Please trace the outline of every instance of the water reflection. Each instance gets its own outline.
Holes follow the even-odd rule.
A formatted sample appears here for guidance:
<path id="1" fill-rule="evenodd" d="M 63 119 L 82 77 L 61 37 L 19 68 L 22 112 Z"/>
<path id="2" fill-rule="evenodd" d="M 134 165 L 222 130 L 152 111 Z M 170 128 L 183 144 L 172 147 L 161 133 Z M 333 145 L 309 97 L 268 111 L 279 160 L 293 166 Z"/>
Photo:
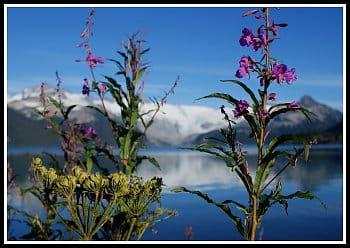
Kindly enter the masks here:
<path id="1" fill-rule="evenodd" d="M 169 190 L 176 187 L 184 186 L 193 190 L 197 189 L 206 192 L 214 199 L 218 201 L 232 199 L 243 202 L 247 199 L 243 186 L 238 177 L 220 160 L 212 156 L 197 152 L 177 152 L 172 151 L 149 154 L 156 158 L 161 166 L 161 172 L 147 162 L 143 163 L 136 173 L 145 178 L 151 178 L 159 175 L 167 186 L 163 189 L 166 193 L 162 199 L 162 203 L 166 208 L 179 210 L 179 216 L 159 223 L 156 229 L 160 232 L 156 236 L 148 232 L 144 235 L 144 240 L 184 240 L 183 233 L 186 227 L 193 226 L 194 240 L 236 240 L 240 238 L 233 227 L 232 224 L 222 212 L 195 196 L 186 193 L 170 194 Z M 327 204 L 329 211 L 324 209 L 321 205 L 314 201 L 298 200 L 290 201 L 289 217 L 286 217 L 282 207 L 278 206 L 266 216 L 264 224 L 264 240 L 290 240 L 294 239 L 303 240 L 342 240 L 342 184 L 343 162 L 341 149 L 318 149 L 310 151 L 310 160 L 307 165 L 301 161 L 296 168 L 289 168 L 282 174 L 283 184 L 283 193 L 289 194 L 299 190 L 305 191 L 309 190 L 318 196 Z M 9 154 L 8 159 L 15 175 L 16 184 L 22 187 L 31 185 L 28 179 L 28 170 L 33 154 Z M 15 190 L 8 193 L 8 203 L 18 208 L 42 214 L 41 205 L 36 199 L 29 194 L 25 203 Z M 247 156 L 251 174 L 255 175 L 254 166 L 256 159 L 256 155 Z M 273 176 L 283 165 L 283 161 L 279 161 L 272 172 Z M 44 163 L 49 163 L 48 157 L 43 157 Z M 18 233 L 21 228 L 17 226 L 13 229 Z M 106 166 L 112 168 L 111 164 L 105 163 Z M 63 162 L 63 157 L 58 157 L 61 162 Z M 308 228 L 301 229 L 300 225 Z"/>
<path id="2" fill-rule="evenodd" d="M 155 157 L 161 166 L 161 170 L 157 169 L 147 161 L 143 162 L 135 173 L 147 179 L 157 176 L 162 177 L 164 182 L 166 191 L 172 188 L 182 186 L 203 190 L 218 189 L 222 189 L 234 186 L 236 187 L 243 188 L 237 175 L 230 170 L 221 160 L 209 155 L 198 152 L 168 152 L 150 154 Z M 337 149 L 335 150 L 316 150 L 310 152 L 310 161 L 306 164 L 301 160 L 296 168 L 289 167 L 281 175 L 282 180 L 289 184 L 294 184 L 297 189 L 304 190 L 317 191 L 320 186 L 324 186 L 330 183 L 334 180 L 342 177 L 342 150 Z M 9 155 L 8 159 L 15 175 L 17 184 L 22 185 L 28 182 L 28 169 L 33 155 L 28 153 L 20 155 Z M 247 158 L 251 173 L 253 176 L 255 173 L 256 155 L 249 155 Z M 279 161 L 273 169 L 271 175 L 275 174 L 284 166 L 284 161 Z M 49 158 L 43 157 L 44 162 L 49 162 Z M 106 167 L 112 167 L 106 160 L 105 162 Z M 62 162 L 64 158 L 58 157 Z"/>
<path id="3" fill-rule="evenodd" d="M 154 155 L 162 166 L 161 172 L 148 163 L 142 164 L 137 172 L 140 175 L 146 178 L 152 178 L 154 175 L 162 177 L 165 184 L 170 188 L 181 186 L 190 186 L 194 189 L 211 189 L 226 188 L 234 186 L 243 188 L 243 187 L 237 175 L 231 172 L 230 168 L 226 167 L 225 163 L 213 156 L 209 156 L 199 153 L 180 153 L 158 154 Z M 341 180 L 342 174 L 342 150 L 318 150 L 310 152 L 310 161 L 307 163 L 301 160 L 298 162 L 298 166 L 294 168 L 289 167 L 280 176 L 286 184 L 293 184 L 297 188 L 304 191 L 308 190 L 313 191 L 317 191 L 320 186 L 325 186 L 337 178 Z M 251 175 L 255 174 L 256 155 L 247 156 L 248 163 L 250 166 Z M 271 176 L 275 175 L 283 166 L 285 162 L 280 160 L 272 170 Z"/>

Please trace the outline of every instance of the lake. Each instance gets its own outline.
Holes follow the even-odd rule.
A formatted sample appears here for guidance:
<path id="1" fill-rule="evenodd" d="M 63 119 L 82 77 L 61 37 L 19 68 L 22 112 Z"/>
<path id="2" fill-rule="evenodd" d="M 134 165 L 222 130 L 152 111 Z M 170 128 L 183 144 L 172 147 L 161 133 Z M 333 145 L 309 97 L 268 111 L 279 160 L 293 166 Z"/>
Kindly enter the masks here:
<path id="1" fill-rule="evenodd" d="M 162 177 L 164 184 L 162 200 L 162 207 L 177 210 L 178 215 L 158 223 L 153 227 L 158 231 L 155 235 L 149 231 L 144 234 L 143 240 L 174 241 L 185 240 L 184 231 L 191 226 L 193 234 L 192 240 L 234 241 L 242 239 L 230 219 L 218 208 L 195 195 L 187 193 L 173 193 L 169 191 L 176 187 L 183 186 L 189 189 L 202 191 L 218 202 L 230 199 L 246 204 L 247 195 L 239 178 L 226 167 L 224 163 L 214 157 L 198 152 L 185 151 L 172 148 L 151 148 L 143 153 L 148 153 L 157 159 L 162 169 L 158 170 L 148 163 L 142 163 L 138 170 L 137 174 L 145 178 L 156 176 Z M 264 217 L 261 227 L 257 230 L 257 238 L 263 240 L 296 240 L 327 241 L 343 240 L 343 150 L 341 145 L 314 145 L 310 152 L 310 161 L 306 164 L 301 161 L 296 168 L 288 167 L 280 177 L 282 181 L 282 194 L 290 194 L 296 191 L 310 191 L 320 198 L 327 205 L 326 209 L 316 200 L 294 199 L 288 201 L 289 207 L 287 216 L 282 205 L 274 205 Z M 8 160 L 14 172 L 17 185 L 22 186 L 26 185 L 27 171 L 34 154 L 41 152 L 44 148 L 8 148 Z M 16 193 L 10 191 L 8 195 L 8 203 L 18 208 L 28 210 L 28 207 Z M 27 231 L 25 224 L 13 223 L 8 232 L 13 236 L 18 237 Z M 246 149 L 251 152 L 247 157 L 251 174 L 255 175 L 254 166 L 256 159 L 253 146 Z M 282 164 L 277 163 L 271 175 L 273 175 L 281 168 Z M 46 152 L 58 153 L 58 148 L 45 148 Z M 40 207 L 33 202 L 32 211 L 40 211 Z M 234 213 L 239 214 L 238 210 L 233 210 Z"/>

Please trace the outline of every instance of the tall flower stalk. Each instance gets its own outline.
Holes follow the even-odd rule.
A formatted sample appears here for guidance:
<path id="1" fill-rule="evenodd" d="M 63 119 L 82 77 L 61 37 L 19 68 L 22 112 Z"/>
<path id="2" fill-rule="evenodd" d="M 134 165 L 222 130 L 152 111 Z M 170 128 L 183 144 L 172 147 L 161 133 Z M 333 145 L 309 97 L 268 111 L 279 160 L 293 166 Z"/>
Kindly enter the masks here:
<path id="1" fill-rule="evenodd" d="M 147 160 L 160 169 L 160 166 L 154 158 L 138 154 L 140 147 L 145 146 L 144 141 L 146 134 L 167 98 L 174 90 L 180 78 L 177 78 L 172 88 L 166 93 L 160 102 L 154 97 L 155 108 L 142 113 L 141 108 L 144 101 L 142 95 L 148 66 L 142 56 L 151 49 L 143 49 L 143 37 L 135 33 L 130 37 L 118 53 L 122 57 L 122 61 L 109 59 L 116 64 L 118 74 L 124 77 L 124 85 L 112 77 L 103 76 L 105 81 L 97 81 L 95 73 L 96 66 L 104 63 L 104 59 L 93 54 L 90 44 L 95 9 L 92 8 L 83 31 L 80 36 L 85 40 L 76 47 L 85 47 L 86 59 L 77 59 L 76 62 L 85 62 L 88 67 L 91 78 L 83 77 L 82 94 L 89 98 L 91 92 L 96 92 L 101 102 L 100 106 L 85 106 L 89 108 L 95 110 L 106 118 L 112 131 L 115 142 L 119 149 L 119 154 L 114 154 L 113 148 L 100 140 L 97 132 L 94 128 L 72 121 L 70 117 L 71 112 L 78 105 L 64 106 L 61 97 L 60 87 L 62 80 L 56 71 L 57 86 L 56 91 L 56 97 L 47 96 L 42 83 L 40 96 L 41 108 L 34 111 L 47 121 L 46 129 L 61 137 L 61 147 L 64 152 L 64 167 L 60 168 L 58 161 L 54 161 L 55 167 L 47 169 L 39 157 L 33 159 L 32 167 L 35 185 L 24 191 L 31 193 L 39 199 L 48 210 L 48 221 L 45 222 L 46 236 L 40 239 L 49 240 L 52 236 L 56 239 L 58 235 L 53 236 L 51 225 L 61 223 L 69 231 L 73 238 L 80 240 L 140 240 L 146 230 L 152 228 L 155 223 L 176 215 L 176 211 L 165 209 L 160 206 L 160 200 L 163 184 L 161 178 L 153 178 L 149 180 L 145 180 L 133 174 L 142 161 Z M 121 109 L 121 121 L 116 121 L 106 107 L 105 98 L 107 94 L 111 95 L 116 107 Z M 99 159 L 102 155 L 115 165 L 113 172 L 101 165 Z M 30 238 L 35 238 L 32 234 L 37 232 L 38 225 L 33 225 Z M 31 220 L 37 220 L 23 212 L 19 213 Z M 62 215 L 61 209 L 70 214 L 67 216 Z"/>
<path id="2" fill-rule="evenodd" d="M 154 98 L 155 108 L 143 113 L 141 111 L 141 106 L 144 102 L 142 95 L 145 83 L 145 75 L 148 71 L 148 64 L 143 57 L 150 50 L 149 48 L 143 49 L 144 37 L 137 33 L 133 33 L 122 46 L 118 54 L 122 57 L 121 61 L 113 59 L 108 59 L 116 64 L 117 70 L 116 75 L 120 75 L 124 78 L 125 90 L 120 82 L 113 78 L 105 75 L 103 76 L 105 81 L 97 81 L 94 72 L 96 65 L 105 63 L 102 57 L 95 57 L 90 46 L 90 39 L 92 35 L 93 17 L 95 13 L 94 7 L 92 8 L 81 37 L 85 40 L 76 47 L 85 47 L 85 51 L 87 56 L 85 60 L 77 59 L 76 62 L 80 62 L 85 61 L 90 70 L 92 80 L 91 91 L 97 92 L 102 108 L 95 106 L 86 106 L 95 110 L 105 116 L 109 123 L 119 150 L 118 158 L 112 159 L 112 156 L 108 155 L 112 160 L 117 171 L 122 171 L 128 175 L 132 174 L 143 160 L 147 160 L 159 169 L 159 163 L 152 157 L 138 155 L 139 148 L 144 145 L 144 140 L 147 131 L 153 123 L 162 106 L 166 103 L 166 100 L 170 93 L 174 93 L 174 90 L 177 86 L 180 77 L 177 77 L 171 89 L 165 93 L 160 102 Z M 111 95 L 121 110 L 122 123 L 115 121 L 106 107 L 104 99 L 107 93 Z M 90 90 L 88 78 L 84 78 L 84 82 L 82 90 L 83 94 L 89 96 Z M 142 128 L 139 128 L 138 124 L 142 124 Z"/>
<path id="3" fill-rule="evenodd" d="M 311 193 L 298 191 L 288 195 L 281 194 L 282 184 L 279 176 L 288 167 L 295 167 L 299 158 L 303 157 L 307 162 L 309 155 L 309 149 L 315 141 L 306 139 L 290 134 L 281 135 L 268 139 L 270 132 L 268 125 L 273 118 L 290 111 L 297 111 L 303 113 L 310 121 L 313 113 L 301 107 L 295 102 L 277 104 L 268 106 L 268 101 L 274 101 L 277 94 L 268 89 L 275 82 L 280 85 L 284 83 L 289 84 L 297 79 L 295 67 L 289 70 L 285 64 L 279 64 L 275 59 L 271 59 L 270 48 L 272 42 L 278 39 L 278 27 L 286 27 L 288 24 L 271 22 L 269 7 L 245 12 L 243 16 L 255 14 L 255 18 L 265 21 L 258 27 L 256 35 L 250 28 L 243 28 L 239 42 L 241 46 L 251 47 L 254 52 L 262 50 L 262 56 L 258 61 L 250 56 L 242 56 L 239 62 L 239 68 L 235 74 L 236 78 L 242 78 L 248 75 L 250 79 L 252 74 L 256 74 L 261 87 L 258 91 L 258 96 L 244 83 L 235 79 L 220 81 L 232 83 L 239 86 L 246 92 L 251 100 L 237 99 L 227 93 L 214 93 L 199 99 L 212 98 L 218 98 L 224 100 L 233 106 L 233 113 L 234 119 L 231 119 L 224 106 L 221 107 L 221 111 L 228 124 L 228 128 L 220 130 L 222 138 L 208 137 L 208 141 L 202 143 L 193 148 L 188 149 L 212 154 L 225 162 L 226 166 L 238 175 L 244 186 L 248 195 L 247 206 L 235 200 L 226 200 L 222 202 L 216 202 L 207 195 L 199 191 L 190 190 L 184 187 L 180 187 L 172 190 L 174 192 L 188 192 L 198 196 L 221 209 L 233 222 L 244 239 L 249 240 L 256 240 L 256 232 L 262 221 L 263 217 L 272 205 L 277 203 L 282 205 L 287 213 L 288 205 L 287 200 L 292 198 L 319 199 Z M 257 158 L 256 171 L 254 176 L 250 173 L 251 166 L 249 166 L 240 142 L 236 140 L 236 132 L 234 128 L 236 118 L 242 118 L 248 123 L 251 130 L 250 137 L 255 139 L 257 147 Z M 280 145 L 287 142 L 301 143 L 305 146 L 301 149 L 294 148 L 294 152 L 278 149 Z M 276 166 L 276 162 L 279 157 L 284 158 L 285 164 L 276 174 L 271 176 L 271 169 Z M 236 206 L 236 210 L 240 211 L 244 217 L 235 214 L 230 206 Z M 268 186 L 275 182 L 275 187 L 267 194 Z"/>

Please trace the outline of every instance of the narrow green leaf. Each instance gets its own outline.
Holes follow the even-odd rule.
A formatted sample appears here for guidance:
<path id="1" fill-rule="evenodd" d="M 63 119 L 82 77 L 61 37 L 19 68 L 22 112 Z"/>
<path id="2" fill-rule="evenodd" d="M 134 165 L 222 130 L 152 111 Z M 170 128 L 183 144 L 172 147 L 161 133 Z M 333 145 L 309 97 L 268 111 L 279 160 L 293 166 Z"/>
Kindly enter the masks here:
<path id="1" fill-rule="evenodd" d="M 202 148 L 179 148 L 182 149 L 191 150 L 195 151 L 204 152 L 210 154 L 211 154 L 224 161 L 228 168 L 229 167 L 234 167 L 236 166 L 234 161 L 231 159 L 222 155 L 219 153 L 208 149 Z"/>
<path id="2" fill-rule="evenodd" d="M 87 173 L 90 173 L 93 165 L 93 162 L 91 158 L 89 158 L 91 157 L 87 158 L 86 166 L 87 170 Z"/>
<path id="3" fill-rule="evenodd" d="M 262 162 L 258 167 L 254 180 L 254 189 L 256 192 L 260 192 L 262 188 L 263 184 L 268 176 L 271 169 L 274 165 L 276 160 L 276 158 L 273 153 L 269 154 L 269 157 L 265 157 Z"/>
<path id="4" fill-rule="evenodd" d="M 225 100 L 229 103 L 233 105 L 234 106 L 239 102 L 238 100 L 227 94 L 221 93 L 214 93 L 197 99 L 195 100 L 199 100 L 209 98 L 217 98 Z"/>
<path id="5" fill-rule="evenodd" d="M 64 115 L 65 115 L 65 118 L 69 118 L 68 117 L 70 113 L 77 105 L 72 105 L 68 107 Z"/>
<path id="6" fill-rule="evenodd" d="M 159 170 L 161 170 L 160 164 L 158 162 L 155 158 L 146 156 L 143 156 L 143 159 L 146 159 L 152 164 Z"/>
<path id="7" fill-rule="evenodd" d="M 92 109 L 93 109 L 105 116 L 105 115 L 104 111 L 103 111 L 97 107 L 93 106 L 89 106 L 91 105 L 85 107 Z"/>
<path id="8" fill-rule="evenodd" d="M 49 96 L 48 97 L 50 101 L 57 109 L 61 109 L 61 106 L 58 102 L 58 101 L 53 98 L 54 97 Z"/>
<path id="9" fill-rule="evenodd" d="M 259 104 L 259 103 L 255 95 L 251 89 L 244 84 L 244 83 L 237 80 L 219 80 L 222 82 L 229 82 L 234 83 L 238 85 L 243 88 L 246 92 L 247 93 L 249 94 L 251 98 L 254 103 L 255 106 L 258 106 Z"/>
<path id="10" fill-rule="evenodd" d="M 299 143 L 303 143 L 305 145 L 309 145 L 309 143 L 307 139 L 290 134 L 284 134 L 273 138 L 269 143 L 266 148 L 264 152 L 264 156 L 265 156 L 271 152 L 278 146 L 288 141 L 295 141 Z"/>

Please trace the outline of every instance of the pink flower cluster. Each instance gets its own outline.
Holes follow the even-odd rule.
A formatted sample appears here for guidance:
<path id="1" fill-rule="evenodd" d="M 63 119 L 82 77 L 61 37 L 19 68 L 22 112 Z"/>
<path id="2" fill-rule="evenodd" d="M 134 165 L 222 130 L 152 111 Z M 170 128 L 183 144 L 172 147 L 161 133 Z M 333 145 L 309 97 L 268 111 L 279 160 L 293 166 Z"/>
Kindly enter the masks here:
<path id="1" fill-rule="evenodd" d="M 255 70 L 254 69 L 254 64 L 255 62 L 251 57 L 247 56 L 243 56 L 239 62 L 240 66 L 235 75 L 236 77 L 241 78 L 243 78 L 247 73 L 250 77 L 249 72 L 249 71 Z"/>
<path id="2" fill-rule="evenodd" d="M 89 54 L 86 59 L 88 66 L 93 68 L 94 67 L 98 64 L 103 64 L 104 62 L 103 58 L 99 56 L 100 57 L 95 58 L 92 54 Z"/>
<path id="3" fill-rule="evenodd" d="M 88 128 L 82 127 L 80 130 L 80 134 L 86 137 L 95 138 L 97 135 L 96 130 L 90 127 Z"/>
<path id="4" fill-rule="evenodd" d="M 276 79 L 278 84 L 280 85 L 283 82 L 289 83 L 289 82 L 297 80 L 297 76 L 293 74 L 295 73 L 295 68 L 290 69 L 292 70 L 287 70 L 287 66 L 285 64 L 281 64 L 279 65 L 275 64 L 273 67 L 273 71 L 272 72 L 274 79 Z"/>
<path id="5" fill-rule="evenodd" d="M 258 30 L 258 35 L 254 35 L 252 31 L 250 29 L 246 28 L 245 27 L 242 31 L 243 34 L 240 39 L 239 42 L 241 46 L 245 46 L 250 47 L 248 46 L 252 45 L 253 50 L 256 51 L 262 46 L 266 46 L 268 42 L 267 43 L 266 37 L 264 32 L 260 27 Z"/>
<path id="6" fill-rule="evenodd" d="M 248 113 L 248 111 L 249 103 L 245 100 L 240 100 L 236 105 L 235 109 L 233 109 L 233 111 L 234 117 L 238 117 L 243 115 L 247 113 Z"/>

